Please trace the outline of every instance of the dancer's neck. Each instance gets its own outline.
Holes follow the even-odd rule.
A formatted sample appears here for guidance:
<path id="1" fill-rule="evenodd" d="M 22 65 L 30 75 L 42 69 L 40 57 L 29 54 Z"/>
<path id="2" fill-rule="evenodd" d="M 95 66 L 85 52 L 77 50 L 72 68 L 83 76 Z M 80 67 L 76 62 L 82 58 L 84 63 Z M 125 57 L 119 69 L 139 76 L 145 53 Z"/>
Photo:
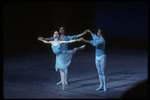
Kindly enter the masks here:
<path id="1" fill-rule="evenodd" d="M 61 33 L 61 37 L 64 37 L 66 35 L 63 33 Z"/>

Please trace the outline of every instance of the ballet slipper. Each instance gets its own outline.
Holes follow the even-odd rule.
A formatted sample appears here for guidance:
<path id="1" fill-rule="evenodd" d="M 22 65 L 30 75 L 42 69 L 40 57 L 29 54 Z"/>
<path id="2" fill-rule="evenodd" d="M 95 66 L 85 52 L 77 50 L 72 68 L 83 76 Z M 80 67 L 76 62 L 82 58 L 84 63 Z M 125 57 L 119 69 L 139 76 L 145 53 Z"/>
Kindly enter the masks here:
<path id="1" fill-rule="evenodd" d="M 78 48 L 82 49 L 80 50 L 82 50 L 87 46 L 85 45 L 82 46 Z"/>
<path id="2" fill-rule="evenodd" d="M 103 89 L 102 86 L 98 86 L 100 87 L 95 90 L 97 91 Z"/>

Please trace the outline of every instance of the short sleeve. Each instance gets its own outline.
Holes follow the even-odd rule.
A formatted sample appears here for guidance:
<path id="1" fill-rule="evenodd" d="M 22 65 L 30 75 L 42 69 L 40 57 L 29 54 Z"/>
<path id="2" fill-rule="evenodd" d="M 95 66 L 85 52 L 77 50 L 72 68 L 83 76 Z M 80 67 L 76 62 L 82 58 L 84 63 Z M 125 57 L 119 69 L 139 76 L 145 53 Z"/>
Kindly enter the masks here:
<path id="1" fill-rule="evenodd" d="M 94 34 L 92 34 L 92 36 L 93 40 L 97 40 L 98 38 L 98 36 Z"/>
<path id="2" fill-rule="evenodd" d="M 93 40 L 91 40 L 90 44 L 93 44 Z"/>
<path id="3" fill-rule="evenodd" d="M 105 39 L 101 39 L 99 40 L 91 40 L 90 44 L 94 45 L 92 46 L 97 46 L 105 41 L 103 40 Z"/>
<path id="4" fill-rule="evenodd" d="M 51 40 L 54 41 L 54 37 L 50 37 Z"/>
<path id="5" fill-rule="evenodd" d="M 91 40 L 90 44 L 94 45 L 92 46 L 97 46 L 98 45 L 98 41 L 92 40 Z"/>

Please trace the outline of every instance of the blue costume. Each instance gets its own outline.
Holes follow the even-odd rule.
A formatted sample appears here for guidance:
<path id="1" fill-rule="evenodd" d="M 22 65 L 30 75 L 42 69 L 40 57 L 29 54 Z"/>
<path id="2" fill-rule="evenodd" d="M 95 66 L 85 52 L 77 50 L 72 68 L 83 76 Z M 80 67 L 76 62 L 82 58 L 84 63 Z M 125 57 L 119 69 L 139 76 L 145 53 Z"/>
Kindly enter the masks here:
<path id="1" fill-rule="evenodd" d="M 57 63 L 57 62 L 61 62 L 61 64 L 67 66 L 67 67 L 65 67 L 65 82 L 66 84 L 69 84 L 67 83 L 67 73 L 68 73 L 68 70 L 67 69 L 70 63 L 71 63 L 71 60 L 66 60 L 64 61 L 62 58 L 65 58 L 68 54 L 67 53 L 65 54 L 65 53 L 61 53 L 61 54 L 59 54 L 59 57 L 56 57 L 56 66 L 59 66 L 60 65 L 60 63 Z M 77 35 L 73 35 L 73 36 L 65 36 L 64 41 L 74 40 L 74 39 L 77 39 Z M 66 43 L 61 46 L 62 51 L 63 50 L 63 52 L 64 52 L 68 50 L 68 43 Z M 58 82 L 57 84 L 59 84 L 62 83 L 62 81 Z M 50 37 L 51 38 L 51 40 L 54 40 L 54 38 L 53 37 Z M 56 67 L 56 71 L 57 71 L 57 69 L 60 69 L 60 68 Z M 62 39 L 59 37 L 59 40 L 62 41 Z M 61 76 L 61 70 L 60 70 L 60 76 Z M 61 58 L 61 59 L 59 59 L 59 60 L 57 58 Z M 68 61 L 68 63 L 66 61 Z M 69 59 L 69 57 L 68 58 Z M 58 60 L 58 61 L 57 61 Z"/>
<path id="2" fill-rule="evenodd" d="M 104 38 L 100 39 L 99 38 L 99 37 L 94 34 L 92 34 L 93 41 L 92 39 L 90 43 L 91 44 L 94 46 L 95 46 L 95 59 L 96 67 L 98 71 L 100 83 L 100 87 L 97 89 L 96 90 L 102 89 L 102 85 L 104 82 L 104 91 L 107 91 L 106 86 L 106 77 L 104 71 L 105 73 L 105 64 L 106 60 L 105 49 L 105 43 L 106 45 L 105 40 Z"/>
<path id="3" fill-rule="evenodd" d="M 65 51 L 67 50 L 62 50 L 62 45 L 60 43 L 60 41 L 55 47 L 52 43 L 52 49 L 55 54 L 56 54 L 56 59 L 55 68 L 57 72 L 58 70 L 59 69 L 65 71 L 67 69 L 71 62 L 72 56 L 74 52 L 74 50 L 69 50 Z"/>

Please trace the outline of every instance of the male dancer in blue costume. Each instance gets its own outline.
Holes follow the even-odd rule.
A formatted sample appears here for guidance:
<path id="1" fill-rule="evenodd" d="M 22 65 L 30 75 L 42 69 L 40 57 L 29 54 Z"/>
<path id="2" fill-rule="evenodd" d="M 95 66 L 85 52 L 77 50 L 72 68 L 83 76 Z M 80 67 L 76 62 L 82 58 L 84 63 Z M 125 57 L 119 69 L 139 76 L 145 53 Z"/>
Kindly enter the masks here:
<path id="1" fill-rule="evenodd" d="M 100 83 L 99 89 L 98 87 L 96 90 L 99 90 L 103 88 L 104 91 L 107 91 L 106 84 L 106 76 L 104 72 L 105 72 L 105 64 L 106 60 L 105 49 L 105 39 L 103 37 L 105 33 L 105 31 L 102 31 L 104 32 L 101 31 L 105 29 L 103 29 L 99 28 L 101 29 L 98 29 L 97 35 L 94 34 L 89 30 L 86 31 L 89 32 L 92 36 L 93 40 L 88 40 L 82 39 L 83 42 L 84 40 L 84 42 L 92 44 L 94 47 L 95 45 L 95 57 L 96 69 L 97 67 Z"/>
<path id="2" fill-rule="evenodd" d="M 42 39 L 44 38 L 40 37 L 39 36 L 38 40 L 48 44 L 52 44 L 52 49 L 53 51 L 56 55 L 56 59 L 55 68 L 57 72 L 58 68 L 60 70 L 62 85 L 62 89 L 65 90 L 65 84 L 66 86 L 65 81 L 65 75 L 66 77 L 65 71 L 68 67 L 71 62 L 72 57 L 75 52 L 79 50 L 81 50 L 85 48 L 85 45 L 82 46 L 78 48 L 74 48 L 73 50 L 63 50 L 62 48 L 62 44 L 71 43 L 78 41 L 81 41 L 82 38 L 74 40 L 66 41 L 62 41 L 58 40 L 59 36 L 59 34 L 56 30 L 53 35 L 54 41 L 47 41 Z M 64 55 L 62 57 L 62 54 L 66 54 Z"/>
<path id="3" fill-rule="evenodd" d="M 88 32 L 84 31 L 83 33 L 76 35 L 70 36 L 66 36 L 65 33 L 64 27 L 60 27 L 59 31 L 61 35 L 60 34 L 59 40 L 62 41 L 67 41 L 76 39 L 86 34 Z M 62 49 L 67 51 L 68 49 L 68 43 L 66 43 L 62 45 Z M 68 69 L 66 69 L 65 72 L 65 84 L 68 85 L 67 81 L 67 77 Z M 55 39 L 53 37 L 47 38 L 39 37 L 42 38 L 45 40 L 51 40 L 51 41 Z M 58 85 L 62 83 L 63 82 L 61 81 L 56 84 Z M 60 55 L 65 56 L 65 54 L 62 54 Z M 61 75 L 61 70 L 60 72 L 60 77 Z"/>

